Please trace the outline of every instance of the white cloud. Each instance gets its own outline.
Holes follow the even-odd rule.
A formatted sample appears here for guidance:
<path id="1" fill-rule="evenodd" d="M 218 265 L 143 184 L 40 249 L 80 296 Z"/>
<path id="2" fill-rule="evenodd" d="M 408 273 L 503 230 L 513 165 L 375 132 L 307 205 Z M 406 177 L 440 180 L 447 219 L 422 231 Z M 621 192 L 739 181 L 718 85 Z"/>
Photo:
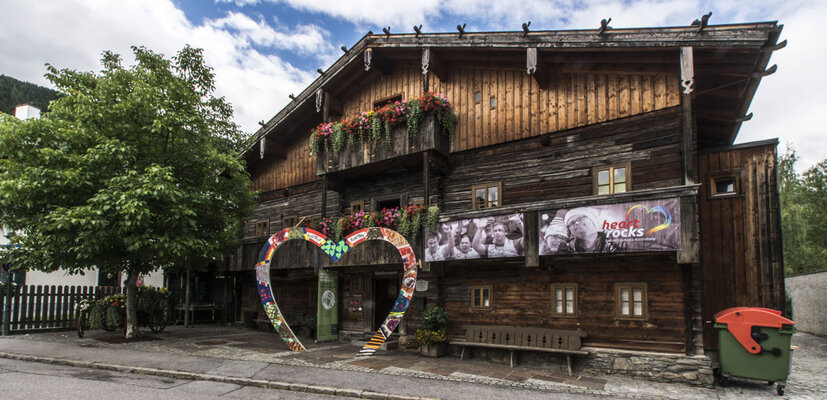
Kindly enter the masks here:
<path id="1" fill-rule="evenodd" d="M 47 62 L 57 67 L 89 71 L 101 70 L 99 59 L 102 51 L 110 50 L 127 56 L 131 54 L 130 45 L 141 45 L 171 57 L 186 44 L 203 48 L 206 61 L 216 72 L 217 95 L 226 97 L 235 107 L 235 119 L 245 131 L 252 132 L 258 129 L 257 120 L 266 120 L 289 101 L 286 94 L 299 92 L 315 78 L 313 74 L 296 68 L 278 56 L 259 51 L 254 46 L 267 50 L 282 49 L 305 53 L 318 53 L 320 58 L 326 60 L 333 51 L 326 38 L 328 32 L 311 25 L 300 25 L 286 33 L 239 13 L 233 13 L 216 20 L 207 20 L 201 25 L 192 25 L 181 11 L 169 0 L 115 2 L 95 0 L 57 0 L 25 3 L 15 2 L 4 6 L 0 21 L 0 73 L 42 85 L 49 85 L 43 76 Z"/>

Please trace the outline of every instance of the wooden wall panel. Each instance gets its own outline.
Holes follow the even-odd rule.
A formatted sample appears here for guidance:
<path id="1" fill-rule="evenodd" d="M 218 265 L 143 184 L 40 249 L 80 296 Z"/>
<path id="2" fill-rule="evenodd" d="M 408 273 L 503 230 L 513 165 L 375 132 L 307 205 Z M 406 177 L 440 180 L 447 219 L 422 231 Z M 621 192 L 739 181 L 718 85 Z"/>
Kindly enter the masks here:
<path id="1" fill-rule="evenodd" d="M 666 256 L 605 258 L 599 262 L 585 262 L 556 260 L 553 266 L 536 269 L 513 265 L 444 266 L 445 306 L 449 316 L 449 328 L 454 337 L 463 334 L 462 326 L 467 324 L 521 326 L 560 329 L 582 329 L 588 333 L 582 344 L 589 346 L 621 348 L 641 350 L 679 352 L 685 351 L 686 320 L 681 267 Z M 614 284 L 620 282 L 643 282 L 647 283 L 649 319 L 645 321 L 618 320 L 615 315 L 615 293 Z M 551 287 L 552 283 L 577 283 L 579 317 L 560 318 L 551 314 Z M 470 290 L 473 285 L 493 285 L 493 308 L 489 310 L 475 310 L 471 308 Z"/>
<path id="2" fill-rule="evenodd" d="M 680 124 L 680 107 L 673 107 L 662 111 L 550 134 L 547 147 L 536 138 L 456 154 L 452 156 L 453 171 L 445 177 L 443 211 L 452 212 L 471 209 L 471 189 L 472 185 L 502 181 L 502 199 L 504 206 L 537 201 L 592 195 L 593 186 L 591 169 L 595 167 L 608 164 L 631 162 L 633 190 L 681 185 Z"/>
<path id="3" fill-rule="evenodd" d="M 431 90 L 445 94 L 454 105 L 458 118 L 457 132 L 452 143 L 452 151 L 461 151 L 612 120 L 679 105 L 679 77 L 672 74 L 632 74 L 584 72 L 551 74 L 549 88 L 541 88 L 523 69 L 509 68 L 480 68 L 454 67 L 448 82 L 442 82 L 431 73 L 429 79 Z M 419 68 L 395 66 L 394 71 L 354 91 L 351 96 L 344 99 L 345 116 L 371 110 L 374 102 L 401 93 L 406 100 L 421 95 L 424 78 Z M 496 108 L 489 107 L 492 96 L 496 101 Z M 480 92 L 480 101 L 475 101 L 475 92 Z"/>
<path id="4" fill-rule="evenodd" d="M 286 145 L 286 158 L 282 159 L 273 154 L 265 153 L 264 159 L 255 161 L 249 168 L 253 189 L 262 192 L 304 184 L 318 180 L 315 174 L 316 157 L 309 154 L 308 142 L 306 137 Z"/>
<path id="5" fill-rule="evenodd" d="M 715 313 L 724 309 L 737 306 L 767 307 L 780 310 L 784 308 L 783 268 L 780 247 L 780 224 L 777 206 L 775 144 L 702 154 L 698 157 L 702 188 L 699 200 L 700 255 L 703 272 L 703 321 L 711 321 Z M 740 178 L 740 195 L 722 198 L 710 198 L 710 179 L 716 175 L 734 173 Z M 716 330 L 709 323 L 704 326 L 704 348 L 714 350 L 718 347 Z"/>

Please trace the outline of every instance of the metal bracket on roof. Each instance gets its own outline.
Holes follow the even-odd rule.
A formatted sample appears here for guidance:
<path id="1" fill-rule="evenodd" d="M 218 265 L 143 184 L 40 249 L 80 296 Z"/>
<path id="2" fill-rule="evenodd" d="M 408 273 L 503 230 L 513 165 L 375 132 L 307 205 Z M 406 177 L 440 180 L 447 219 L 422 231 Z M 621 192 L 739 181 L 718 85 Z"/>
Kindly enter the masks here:
<path id="1" fill-rule="evenodd" d="M 522 24 L 523 36 L 521 37 L 525 38 L 529 32 L 529 26 L 531 25 L 531 21 L 526 22 L 528 23 L 524 23 Z"/>
<path id="2" fill-rule="evenodd" d="M 712 14 L 711 10 L 708 14 L 704 15 L 698 20 L 699 19 L 694 20 L 691 24 L 691 26 L 697 26 L 698 28 L 696 32 L 697 34 L 701 34 L 704 28 L 708 26 L 708 21 Z"/>
<path id="3" fill-rule="evenodd" d="M 464 23 L 461 25 L 463 26 L 457 25 L 457 28 L 459 32 L 459 38 L 460 38 L 465 34 L 465 30 L 466 24 Z"/>
<path id="4" fill-rule="evenodd" d="M 598 32 L 598 35 L 602 35 L 606 33 L 609 30 L 613 29 L 612 27 L 608 25 L 611 21 L 612 19 L 611 17 L 607 19 L 602 19 L 600 23 L 600 28 Z"/>
<path id="5" fill-rule="evenodd" d="M 414 25 L 413 28 L 416 33 L 415 36 L 416 37 L 418 38 L 422 33 L 421 30 L 422 24 L 421 24 L 418 26 Z"/>
<path id="6" fill-rule="evenodd" d="M 390 30 L 390 26 L 389 26 L 382 28 L 382 30 L 385 34 L 387 39 L 391 35 Z"/>

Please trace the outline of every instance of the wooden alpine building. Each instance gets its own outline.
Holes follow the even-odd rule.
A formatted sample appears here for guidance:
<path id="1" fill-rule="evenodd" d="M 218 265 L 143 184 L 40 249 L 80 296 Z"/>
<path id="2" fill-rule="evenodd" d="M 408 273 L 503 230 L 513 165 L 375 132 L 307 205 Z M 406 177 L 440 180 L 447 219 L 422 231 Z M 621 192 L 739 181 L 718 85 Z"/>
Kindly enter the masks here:
<path id="1" fill-rule="evenodd" d="M 224 274 L 236 278 L 233 314 L 238 322 L 266 318 L 256 292 L 254 264 L 268 236 L 286 227 L 330 217 L 418 204 L 440 208 L 440 226 L 455 226 L 454 247 L 473 230 L 460 222 L 505 215 L 521 222 L 520 233 L 510 232 L 509 243 L 521 242 L 519 256 L 427 261 L 427 232 L 412 243 L 422 264 L 412 305 L 397 332 L 412 335 L 421 308 L 439 304 L 447 310 L 451 335 L 461 338 L 470 325 L 583 331 L 582 346 L 591 353 L 575 362 L 575 368 L 601 368 L 598 360 L 644 354 L 696 360 L 703 367 L 717 349 L 717 337 L 711 321 L 714 313 L 732 306 L 785 307 L 776 168 L 776 140 L 733 145 L 741 125 L 750 119 L 749 108 L 761 79 L 775 71 L 769 57 L 786 43 L 778 41 L 782 26 L 772 22 L 709 26 L 704 23 L 681 27 L 547 31 L 367 34 L 263 126 L 243 155 L 259 198 L 255 214 L 246 224 L 237 253 L 226 262 Z M 373 333 L 390 309 L 402 276 L 400 257 L 391 246 L 378 242 L 356 248 L 334 265 L 313 245 L 296 241 L 284 245 L 270 268 L 274 291 L 281 310 L 310 314 L 316 311 L 318 269 L 339 271 L 339 335 Z M 451 103 L 457 124 L 449 137 L 439 117 L 426 113 L 414 136 L 402 125 L 389 132 L 390 140 L 351 143 L 337 152 L 327 148 L 312 154 L 307 143 L 315 127 L 417 97 L 427 92 L 439 93 Z M 568 244 L 549 250 L 551 232 L 572 235 L 579 218 L 634 203 L 647 207 L 650 220 L 654 204 L 675 204 L 671 248 L 632 243 L 593 251 Z M 594 224 L 607 230 L 612 222 L 598 217 Z"/>

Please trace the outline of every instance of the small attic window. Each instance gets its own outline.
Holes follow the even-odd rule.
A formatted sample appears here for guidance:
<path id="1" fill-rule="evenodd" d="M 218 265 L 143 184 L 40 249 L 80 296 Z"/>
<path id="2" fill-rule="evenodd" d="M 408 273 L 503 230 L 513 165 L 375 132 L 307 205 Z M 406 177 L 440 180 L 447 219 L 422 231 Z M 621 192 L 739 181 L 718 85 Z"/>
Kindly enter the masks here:
<path id="1" fill-rule="evenodd" d="M 734 196 L 739 194 L 739 181 L 737 173 L 730 173 L 727 174 L 710 177 L 710 196 L 716 198 Z"/>
<path id="2" fill-rule="evenodd" d="M 402 95 L 401 93 L 374 102 L 373 109 L 375 110 L 385 106 L 389 104 L 392 104 L 398 101 L 401 102 L 402 100 Z"/>

